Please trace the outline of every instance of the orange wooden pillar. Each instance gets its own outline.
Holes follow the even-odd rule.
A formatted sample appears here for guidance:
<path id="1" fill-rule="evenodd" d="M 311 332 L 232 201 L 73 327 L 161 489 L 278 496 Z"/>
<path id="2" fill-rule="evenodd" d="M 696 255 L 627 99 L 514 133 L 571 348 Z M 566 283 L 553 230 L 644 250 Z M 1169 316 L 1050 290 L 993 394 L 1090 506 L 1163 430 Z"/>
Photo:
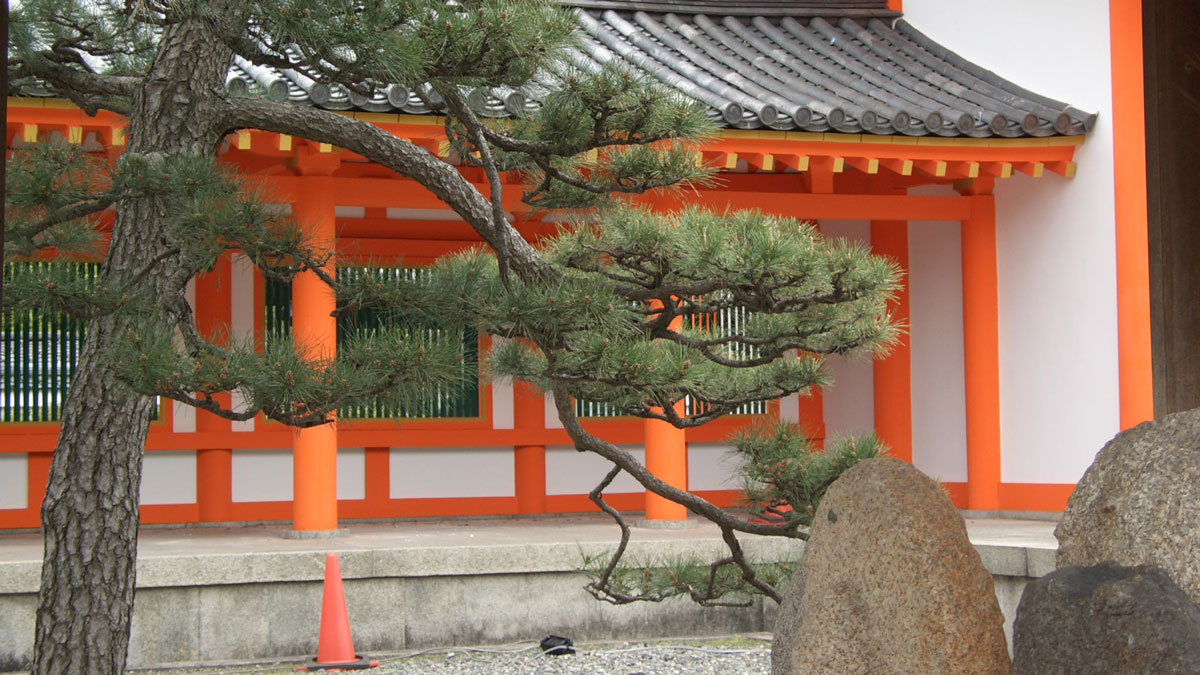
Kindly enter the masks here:
<path id="1" fill-rule="evenodd" d="M 687 448 L 685 431 L 661 420 L 648 419 L 644 421 L 645 463 L 648 470 L 654 475 L 668 484 L 681 490 L 687 490 Z M 685 507 L 651 492 L 647 491 L 645 509 L 646 521 L 684 521 L 687 517 L 687 511 Z M 680 401 L 675 404 L 676 413 L 682 416 L 685 411 L 684 402 Z"/>
<path id="2" fill-rule="evenodd" d="M 1145 129 L 1142 10 L 1142 0 L 1109 0 L 1110 17 L 1113 107 L 1113 140 L 1115 201 L 1119 398 L 1120 429 L 1126 429 L 1154 418 L 1149 275 L 1147 185 Z"/>
<path id="3" fill-rule="evenodd" d="M 546 512 L 546 454 L 544 445 L 527 444 L 514 446 L 515 492 L 519 514 L 542 513 Z M 519 432 L 535 432 L 545 429 L 545 400 L 541 391 L 529 383 L 514 380 L 513 385 L 513 426 Z"/>
<path id="4" fill-rule="evenodd" d="M 645 467 L 655 476 L 673 487 L 686 491 L 688 483 L 687 468 L 687 448 L 685 431 L 661 420 L 645 419 L 644 426 Z M 645 508 L 646 521 L 686 521 L 688 510 L 683 506 L 647 490 Z M 673 405 L 678 416 L 685 415 L 685 405 L 682 400 Z M 676 318 L 669 328 L 677 330 L 682 326 L 682 318 Z M 651 301 L 651 306 L 661 306 L 655 301 Z"/>
<path id="5" fill-rule="evenodd" d="M 894 261 L 901 267 L 903 275 L 901 288 L 897 291 L 895 300 L 889 304 L 889 310 L 895 320 L 905 327 L 905 334 L 887 357 L 873 362 L 874 401 L 874 425 L 877 436 L 889 447 L 892 456 L 912 463 L 912 420 L 910 346 L 907 330 L 909 324 L 908 245 L 908 223 L 904 221 L 871 221 L 871 246 L 875 254 L 886 256 Z"/>
<path id="6" fill-rule="evenodd" d="M 970 195 L 972 205 L 970 217 L 962 222 L 961 230 L 965 389 L 968 495 L 968 508 L 978 510 L 999 509 L 999 490 L 1001 466 L 998 322 L 998 287 L 995 208 L 993 195 Z"/>
<path id="7" fill-rule="evenodd" d="M 197 466 L 196 479 L 198 515 L 201 522 L 224 522 L 232 520 L 232 451 L 228 448 L 198 448 L 197 453 Z M 230 287 L 231 281 L 230 257 L 222 255 L 212 271 L 198 275 L 195 281 L 195 310 L 197 329 L 203 336 L 219 345 L 227 344 L 231 319 Z M 227 433 L 231 431 L 230 421 L 207 412 L 196 410 L 196 431 L 200 433 Z M 215 397 L 218 403 L 227 409 L 230 405 L 230 396 L 222 394 Z"/>
<path id="8" fill-rule="evenodd" d="M 293 530 L 301 532 L 337 532 L 336 460 L 337 454 L 337 434 L 335 422 L 325 425 L 295 430 L 293 437 Z M 311 271 L 296 275 L 292 283 L 292 332 L 295 343 L 309 357 L 315 360 L 330 360 L 336 355 L 336 321 L 331 315 L 335 308 L 334 292 Z M 293 216 L 308 235 L 313 244 L 333 249 L 336 240 L 333 186 L 329 177 L 303 177 L 293 208 Z M 334 260 L 330 259 L 327 272 L 334 274 Z"/>

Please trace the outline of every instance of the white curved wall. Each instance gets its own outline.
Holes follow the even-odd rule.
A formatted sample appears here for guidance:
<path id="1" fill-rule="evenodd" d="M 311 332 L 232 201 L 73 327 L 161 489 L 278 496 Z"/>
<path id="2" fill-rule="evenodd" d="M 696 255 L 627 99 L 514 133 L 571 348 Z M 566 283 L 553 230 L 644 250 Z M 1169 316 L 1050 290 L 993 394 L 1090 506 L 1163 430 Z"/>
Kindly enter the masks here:
<path id="1" fill-rule="evenodd" d="M 1099 114 L 1099 123 L 1076 154 L 1077 174 L 1073 181 L 1049 174 L 1037 180 L 1021 176 L 996 182 L 997 208 L 1001 385 L 1002 481 L 1010 483 L 1076 483 L 1103 443 L 1118 431 L 1118 394 L 1114 219 L 1108 3 L 1095 0 L 1010 0 L 1000 12 L 955 0 L 904 0 L 905 18 L 927 35 L 963 56 L 1029 89 Z"/>

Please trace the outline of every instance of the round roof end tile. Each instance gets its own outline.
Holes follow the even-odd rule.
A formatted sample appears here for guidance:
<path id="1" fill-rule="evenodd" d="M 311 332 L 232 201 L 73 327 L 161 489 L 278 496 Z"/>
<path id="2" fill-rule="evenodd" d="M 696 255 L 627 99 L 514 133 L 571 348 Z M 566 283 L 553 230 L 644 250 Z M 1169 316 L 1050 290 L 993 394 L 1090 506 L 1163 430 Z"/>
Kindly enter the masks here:
<path id="1" fill-rule="evenodd" d="M 967 134 L 974 129 L 974 118 L 968 114 L 964 113 L 959 115 L 955 123 L 955 126 L 958 131 L 963 134 Z"/>
<path id="2" fill-rule="evenodd" d="M 1027 113 L 1023 118 L 1021 124 L 1022 131 L 1027 134 L 1031 134 L 1036 131 L 1041 122 L 1038 116 L 1032 113 Z"/>
<path id="3" fill-rule="evenodd" d="M 1061 112 L 1056 117 L 1054 121 L 1054 128 L 1057 133 L 1062 134 L 1068 133 L 1070 129 L 1072 120 L 1069 114 L 1065 112 Z"/>
<path id="4" fill-rule="evenodd" d="M 738 105 L 734 103 L 729 103 L 722 108 L 721 113 L 725 121 L 730 124 L 737 124 L 743 122 L 744 113 L 743 109 Z"/>
<path id="5" fill-rule="evenodd" d="M 794 124 L 798 127 L 806 127 L 812 123 L 813 115 L 812 110 L 804 106 L 800 106 L 793 110 L 792 117 Z"/>

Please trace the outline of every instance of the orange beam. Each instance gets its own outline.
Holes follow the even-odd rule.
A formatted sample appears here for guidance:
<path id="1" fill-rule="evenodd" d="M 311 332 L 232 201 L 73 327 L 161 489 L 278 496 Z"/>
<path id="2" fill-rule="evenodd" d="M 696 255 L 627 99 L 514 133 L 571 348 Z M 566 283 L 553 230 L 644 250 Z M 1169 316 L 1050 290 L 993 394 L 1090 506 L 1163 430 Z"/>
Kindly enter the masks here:
<path id="1" fill-rule="evenodd" d="M 998 492 L 1001 466 L 998 327 L 998 290 L 995 207 L 993 195 L 971 196 L 972 216 L 963 221 L 961 228 L 966 424 L 968 486 L 968 502 L 971 509 L 991 510 L 1000 508 Z"/>
<path id="2" fill-rule="evenodd" d="M 337 529 L 336 468 L 337 438 L 336 423 L 293 431 L 293 482 L 294 486 L 293 527 L 299 531 L 332 531 Z M 336 322 L 330 314 L 335 308 L 334 292 L 311 271 L 295 276 L 292 286 L 292 306 L 293 338 L 308 358 L 318 361 L 332 360 L 336 353 Z M 335 242 L 334 185 L 328 177 L 306 177 L 293 205 L 293 215 L 315 245 L 333 247 Z M 326 270 L 332 274 L 335 262 L 331 259 Z"/>
<path id="3" fill-rule="evenodd" d="M 1152 368 L 1148 238 L 1142 21 L 1141 0 L 1110 0 L 1113 119 L 1118 348 L 1120 427 L 1125 429 L 1154 418 Z"/>
<path id="4" fill-rule="evenodd" d="M 872 221 L 871 226 L 871 245 L 874 253 L 892 259 L 901 269 L 904 277 L 893 301 L 889 302 L 889 313 L 905 329 L 905 333 L 886 358 L 876 360 L 873 365 L 874 391 L 874 425 L 877 435 L 890 449 L 890 455 L 911 463 L 912 459 L 912 419 L 910 345 L 907 332 L 909 324 L 908 251 L 908 223 L 904 221 Z"/>

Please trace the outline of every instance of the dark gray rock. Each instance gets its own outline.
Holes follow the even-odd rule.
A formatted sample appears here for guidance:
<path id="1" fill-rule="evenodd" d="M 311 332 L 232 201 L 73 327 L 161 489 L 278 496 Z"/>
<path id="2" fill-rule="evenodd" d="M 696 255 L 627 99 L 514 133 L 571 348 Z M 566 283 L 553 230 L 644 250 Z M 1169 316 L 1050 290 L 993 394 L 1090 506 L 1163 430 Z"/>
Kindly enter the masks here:
<path id="1" fill-rule="evenodd" d="M 1152 564 L 1162 568 L 1196 603 L 1200 604 L 1200 408 L 1164 417 L 1161 421 L 1143 424 L 1115 436 L 1099 453 L 1073 493 L 1056 532 L 1059 542 L 1057 567 L 1088 566 L 1111 560 L 1123 565 Z"/>
<path id="2" fill-rule="evenodd" d="M 1111 562 L 1089 567 L 1070 566 L 1058 570 L 1025 586 L 1015 621 L 1013 675 L 1153 674 L 1158 675 L 1200 674 L 1200 610 L 1163 570 L 1150 566 L 1124 567 Z"/>
<path id="3" fill-rule="evenodd" d="M 1009 674 L 1010 663 L 1002 627 L 1003 618 L 994 594 L 992 579 L 968 539 L 964 522 L 938 484 L 904 462 L 890 457 L 863 461 L 845 472 L 830 488 L 820 503 L 806 548 L 804 581 L 793 585 L 781 607 L 775 633 L 781 644 L 772 652 L 774 674 L 886 675 L 970 673 L 974 675 Z"/>

